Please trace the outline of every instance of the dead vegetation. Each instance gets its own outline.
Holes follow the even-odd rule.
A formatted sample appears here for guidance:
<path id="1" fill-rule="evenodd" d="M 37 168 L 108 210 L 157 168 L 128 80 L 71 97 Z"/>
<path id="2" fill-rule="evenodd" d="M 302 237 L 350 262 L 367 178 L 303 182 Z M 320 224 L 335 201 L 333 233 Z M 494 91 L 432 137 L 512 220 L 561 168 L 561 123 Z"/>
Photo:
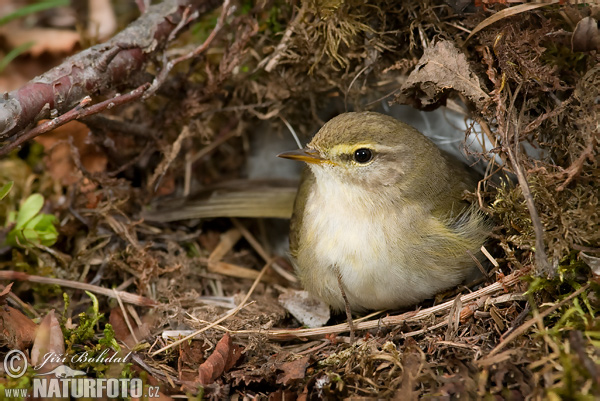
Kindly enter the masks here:
<path id="1" fill-rule="evenodd" d="M 71 122 L 0 159 L 0 187 L 11 180 L 14 186 L 0 203 L 2 222 L 32 193 L 42 194 L 47 201 L 39 212 L 56 215 L 58 236 L 54 244 L 3 244 L 14 224 L 0 230 L 0 279 L 15 282 L 1 293 L 0 327 L 3 349 L 31 349 L 31 321 L 58 311 L 37 329 L 61 343 L 65 353 L 98 352 L 107 346 L 119 354 L 136 351 L 125 371 L 160 387 L 165 400 L 181 394 L 208 398 L 257 397 L 273 399 L 368 397 L 408 399 L 591 399 L 600 398 L 598 292 L 600 245 L 600 89 L 598 6 L 477 2 L 310 1 L 231 2 L 228 14 L 219 9 L 196 19 L 184 11 L 164 57 L 154 57 L 140 76 L 123 82 L 128 90 L 139 89 L 139 96 L 96 108 L 102 114 L 82 113 L 86 104 L 66 112 L 83 123 Z M 173 205 L 183 196 L 245 177 L 252 140 L 261 135 L 287 135 L 284 120 L 306 139 L 328 118 L 347 109 L 368 109 L 390 100 L 429 110 L 445 105 L 460 109 L 475 122 L 471 130 L 493 145 L 478 156 L 487 163 L 486 176 L 470 196 L 497 223 L 487 248 L 490 272 L 486 282 L 400 313 L 374 314 L 357 323 L 361 340 L 349 346 L 343 316 L 335 317 L 324 329 L 302 329 L 276 300 L 287 289 L 298 288 L 288 262 L 271 245 L 286 234 L 263 219 L 200 218 L 162 222 L 142 218 L 150 206 L 160 202 Z M 110 366 L 72 365 L 93 377 L 111 377 Z M 124 89 L 113 87 L 92 98 L 97 106 Z M 37 62 L 24 57 L 11 64 L 3 75 L 18 74 L 20 63 Z M 179 56 L 170 73 L 151 79 Z M 0 387 L 19 386 L 18 380 L 1 379 Z M 61 325 L 62 333 L 41 327 Z M 261 121 L 267 121 L 271 132 L 262 131 Z"/>

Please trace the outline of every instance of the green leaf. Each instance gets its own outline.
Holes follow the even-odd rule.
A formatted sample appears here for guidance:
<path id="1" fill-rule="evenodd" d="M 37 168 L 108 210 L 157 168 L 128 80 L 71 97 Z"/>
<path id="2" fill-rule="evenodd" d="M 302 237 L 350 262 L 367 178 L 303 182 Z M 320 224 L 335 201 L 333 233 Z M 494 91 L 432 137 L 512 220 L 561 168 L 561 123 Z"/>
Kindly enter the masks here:
<path id="1" fill-rule="evenodd" d="M 41 222 L 44 217 L 44 214 L 38 214 L 26 223 L 23 229 L 35 229 L 37 225 Z"/>
<path id="2" fill-rule="evenodd" d="M 99 316 L 99 303 L 97 297 L 92 293 L 86 290 L 85 293 L 91 298 L 92 302 L 92 307 L 94 319 L 95 318 L 98 316 Z M 97 321 L 97 319 L 95 319 L 93 320 Z"/>
<path id="3" fill-rule="evenodd" d="M 42 195 L 38 194 L 34 194 L 25 200 L 15 218 L 15 213 L 9 214 L 7 221 L 7 226 L 16 222 L 15 227 L 10 231 L 6 237 L 6 243 L 13 246 L 28 247 L 35 245 L 51 246 L 55 244 L 58 238 L 58 233 L 55 226 L 57 219 L 54 215 L 48 214 L 40 213 L 44 203 L 44 199 Z"/>
<path id="4" fill-rule="evenodd" d="M 9 181 L 0 188 L 0 200 L 4 199 L 8 193 L 9 193 L 13 186 L 14 182 L 15 181 Z M 1 73 L 1 69 L 0 67 L 0 71 Z"/>
<path id="5" fill-rule="evenodd" d="M 37 231 L 33 229 L 29 228 L 25 228 L 20 231 L 17 232 L 17 236 L 19 237 L 19 242 L 23 245 L 28 242 L 37 243 L 39 243 L 39 236 Z"/>
<path id="6" fill-rule="evenodd" d="M 32 218 L 40 212 L 42 208 L 44 203 L 44 197 L 40 194 L 31 194 L 23 204 L 20 209 L 17 216 L 16 225 L 15 229 L 19 229 L 24 227 Z"/>

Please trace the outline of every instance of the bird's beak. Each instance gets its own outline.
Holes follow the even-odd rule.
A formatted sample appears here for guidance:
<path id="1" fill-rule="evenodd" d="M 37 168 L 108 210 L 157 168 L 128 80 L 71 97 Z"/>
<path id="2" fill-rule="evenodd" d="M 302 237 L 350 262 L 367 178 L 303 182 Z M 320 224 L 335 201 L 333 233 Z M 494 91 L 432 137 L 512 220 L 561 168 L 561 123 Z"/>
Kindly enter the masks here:
<path id="1" fill-rule="evenodd" d="M 328 160 L 321 157 L 317 151 L 315 150 L 305 148 L 296 150 L 284 152 L 277 155 L 279 157 L 293 160 L 302 161 L 307 163 L 318 164 L 322 164 L 328 162 Z"/>

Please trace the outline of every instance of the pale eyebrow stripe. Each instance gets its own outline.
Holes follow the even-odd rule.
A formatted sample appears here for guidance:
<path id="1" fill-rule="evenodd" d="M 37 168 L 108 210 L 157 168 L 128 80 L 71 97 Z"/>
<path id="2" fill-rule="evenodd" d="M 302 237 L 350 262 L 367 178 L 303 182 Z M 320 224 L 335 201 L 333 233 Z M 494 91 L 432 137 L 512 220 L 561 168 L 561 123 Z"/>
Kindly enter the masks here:
<path id="1" fill-rule="evenodd" d="M 331 150 L 331 154 L 335 155 L 348 154 L 353 154 L 355 150 L 362 148 L 367 148 L 372 150 L 377 153 L 389 153 L 394 151 L 397 147 L 383 145 L 379 144 L 375 145 L 372 143 L 358 143 L 353 145 L 341 144 L 335 145 Z"/>

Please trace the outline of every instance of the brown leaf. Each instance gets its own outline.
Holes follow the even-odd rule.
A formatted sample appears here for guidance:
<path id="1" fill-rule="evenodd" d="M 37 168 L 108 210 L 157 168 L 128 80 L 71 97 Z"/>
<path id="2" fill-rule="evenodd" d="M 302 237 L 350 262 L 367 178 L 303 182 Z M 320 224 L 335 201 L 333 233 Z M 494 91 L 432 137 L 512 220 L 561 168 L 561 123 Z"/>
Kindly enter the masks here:
<path id="1" fill-rule="evenodd" d="M 203 385 L 211 384 L 220 376 L 225 372 L 232 368 L 241 356 L 242 347 L 233 344 L 230 335 L 226 333 L 223 337 L 217 344 L 213 352 L 199 368 L 199 372 L 197 382 Z"/>
<path id="2" fill-rule="evenodd" d="M 123 315 L 123 311 L 119 307 L 115 307 L 110 311 L 109 322 L 112 326 L 114 330 L 116 339 L 122 342 L 130 349 L 136 346 L 138 341 L 140 342 L 150 335 L 150 327 L 145 316 L 140 327 L 133 318 L 129 316 L 129 320 L 135 335 L 134 337 L 128 327 Z"/>
<path id="3" fill-rule="evenodd" d="M 598 23 L 596 19 L 588 16 L 579 21 L 573 33 L 572 40 L 572 50 L 575 52 L 585 52 L 594 50 L 599 51 L 600 49 L 600 33 L 598 27 Z"/>
<path id="4" fill-rule="evenodd" d="M 61 181 L 62 185 L 70 185 L 80 181 L 80 174 L 73 161 L 74 153 L 68 141 L 71 140 L 75 149 L 79 152 L 79 156 L 82 165 L 89 173 L 98 173 L 106 171 L 108 160 L 104 152 L 89 140 L 89 128 L 83 123 L 76 121 L 72 121 L 52 131 L 51 133 L 37 137 L 35 141 L 39 143 L 45 148 L 47 155 L 45 159 L 47 170 L 55 180 Z M 95 188 L 95 184 L 89 182 L 81 192 L 87 192 Z"/>
<path id="5" fill-rule="evenodd" d="M 9 46 L 15 48 L 31 41 L 35 44 L 25 52 L 36 57 L 46 52 L 59 55 L 71 53 L 79 42 L 80 36 L 78 32 L 64 29 L 42 28 L 26 28 L 17 23 L 11 23 L 4 26 L 0 29 L 0 35 L 4 36 Z"/>
<path id="6" fill-rule="evenodd" d="M 302 380 L 305 376 L 306 369 L 310 363 L 310 356 L 305 356 L 293 361 L 286 362 L 279 366 L 278 369 L 283 370 L 283 374 L 278 375 L 276 383 L 286 385 L 295 380 Z"/>
<path id="7" fill-rule="evenodd" d="M 193 341 L 191 342 L 185 342 L 179 345 L 179 351 L 178 366 L 177 368 L 179 380 L 183 381 L 192 382 L 196 379 L 196 372 L 201 364 L 205 361 L 204 354 L 208 347 L 203 341 Z"/>
<path id="8" fill-rule="evenodd" d="M 18 310 L 6 305 L 0 307 L 0 343 L 5 344 L 10 348 L 22 350 L 29 347 L 33 343 L 35 336 L 36 325 L 33 321 Z"/>
<path id="9" fill-rule="evenodd" d="M 483 91 L 479 78 L 472 70 L 465 55 L 456 48 L 451 41 L 440 41 L 426 49 L 418 64 L 408 77 L 395 101 L 401 103 L 412 103 L 418 108 L 428 109 L 434 106 L 447 95 L 447 91 L 451 89 L 459 92 L 476 104 L 479 109 L 483 108 L 484 104 L 489 98 L 488 94 Z"/>
<path id="10" fill-rule="evenodd" d="M 34 343 L 31 352 L 31 364 L 35 367 L 44 363 L 37 372 L 41 373 L 45 373 L 50 371 L 63 364 L 57 360 L 45 362 L 47 357 L 54 356 L 58 358 L 62 358 L 65 352 L 64 343 L 64 337 L 59 323 L 54 313 L 54 310 L 51 310 L 42 321 L 37 329 Z"/>

